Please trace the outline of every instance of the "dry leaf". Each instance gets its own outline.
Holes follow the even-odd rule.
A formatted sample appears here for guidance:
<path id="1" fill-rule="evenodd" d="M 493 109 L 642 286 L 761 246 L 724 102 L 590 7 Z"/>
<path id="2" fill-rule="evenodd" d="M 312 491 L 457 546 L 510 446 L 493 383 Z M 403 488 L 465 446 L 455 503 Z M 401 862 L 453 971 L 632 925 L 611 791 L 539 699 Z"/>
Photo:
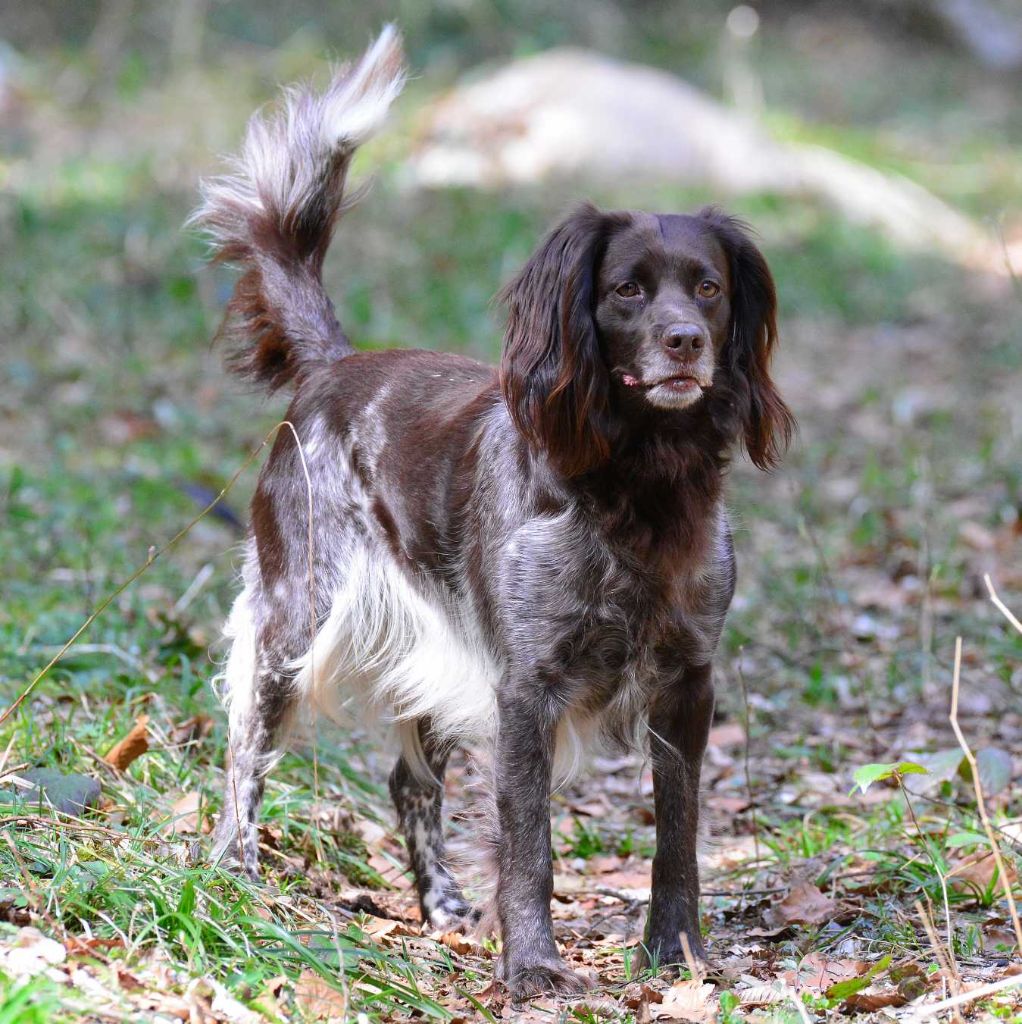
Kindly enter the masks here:
<path id="1" fill-rule="evenodd" d="M 790 890 L 784 899 L 767 909 L 762 916 L 767 928 L 782 928 L 793 924 L 820 925 L 832 920 L 838 913 L 838 903 L 826 896 L 815 886 L 807 882 L 803 882 Z"/>
<path id="2" fill-rule="evenodd" d="M 93 936 L 89 937 L 68 935 L 64 941 L 68 956 L 96 957 L 102 955 L 106 951 L 124 948 L 124 940 L 120 938 L 105 938 Z"/>
<path id="3" fill-rule="evenodd" d="M 190 791 L 181 797 L 172 805 L 170 818 L 161 829 L 170 836 L 177 835 L 195 835 L 200 833 L 202 822 L 200 816 L 200 808 L 201 798 L 198 791 Z"/>
<path id="4" fill-rule="evenodd" d="M 635 1010 L 644 1004 L 657 1003 L 661 1003 L 663 999 L 663 993 L 652 988 L 650 985 L 643 983 L 638 988 L 638 992 L 631 992 L 633 986 L 629 986 L 628 990 L 631 994 L 626 995 L 623 1000 L 625 1006 L 630 1009 Z"/>
<path id="5" fill-rule="evenodd" d="M 146 715 L 142 715 L 137 718 L 134 726 L 121 740 L 117 742 L 105 756 L 104 761 L 119 770 L 124 770 L 135 760 L 149 749 L 147 724 L 150 718 Z"/>
<path id="6" fill-rule="evenodd" d="M 439 937 L 438 941 L 445 946 L 452 950 L 455 954 L 464 955 L 482 952 L 478 943 L 469 937 L 455 931 L 443 932 Z"/>
<path id="7" fill-rule="evenodd" d="M 746 736 L 743 727 L 736 722 L 728 722 L 711 728 L 707 744 L 717 747 L 740 746 L 745 743 Z"/>
<path id="8" fill-rule="evenodd" d="M 302 971 L 295 988 L 295 1002 L 306 1019 L 320 1021 L 335 1021 L 340 1022 L 346 1020 L 348 1000 L 344 993 L 338 990 L 312 971 Z"/>
<path id="9" fill-rule="evenodd" d="M 210 716 L 199 714 L 179 723 L 172 728 L 169 735 L 169 740 L 172 745 L 179 746 L 192 742 L 198 742 L 207 736 L 213 728 L 214 722 Z"/>
<path id="10" fill-rule="evenodd" d="M 770 1005 L 782 1002 L 786 999 L 785 994 L 772 985 L 759 985 L 735 990 L 735 994 L 739 997 L 741 1007 L 757 1007 Z"/>
<path id="11" fill-rule="evenodd" d="M 956 892 L 974 894 L 982 894 L 996 884 L 998 887 L 1002 884 L 1000 880 L 995 881 L 997 870 L 996 860 L 990 850 L 983 850 L 972 854 L 962 859 L 947 876 L 952 889 Z M 1010 863 L 1005 861 L 1005 869 L 1009 882 L 1014 884 L 1018 876 Z"/>
<path id="12" fill-rule="evenodd" d="M 707 806 L 714 810 L 729 814 L 738 814 L 748 809 L 750 805 L 748 798 L 725 795 L 715 795 L 708 796 L 705 802 Z"/>
<path id="13" fill-rule="evenodd" d="M 902 1007 L 910 1000 L 899 989 L 888 988 L 878 992 L 873 992 L 868 989 L 851 995 L 844 1001 L 844 1007 L 852 1010 L 864 1012 L 873 1012 L 880 1009 Z"/>
<path id="14" fill-rule="evenodd" d="M 122 989 L 126 991 L 137 991 L 142 989 L 146 986 L 137 977 L 126 969 L 122 968 L 117 968 L 116 973 L 117 982 Z"/>
<path id="15" fill-rule="evenodd" d="M 651 1018 L 658 1020 L 668 1019 L 700 1022 L 710 1020 L 713 1014 L 709 1001 L 714 993 L 715 987 L 712 983 L 684 980 L 676 983 L 663 993 L 663 1001 L 651 1009 Z"/>
<path id="16" fill-rule="evenodd" d="M 959 536 L 967 545 L 978 551 L 989 551 L 994 549 L 996 545 L 996 536 L 984 526 L 974 521 L 966 521 L 959 526 Z"/>
<path id="17" fill-rule="evenodd" d="M 388 830 L 383 826 L 376 822 L 365 818 L 359 818 L 354 823 L 354 830 L 362 839 L 368 847 L 378 846 L 386 839 L 389 834 Z"/>
<path id="18" fill-rule="evenodd" d="M 832 959 L 823 954 L 811 952 L 802 959 L 796 971 L 785 971 L 782 976 L 786 982 L 799 989 L 825 990 L 838 983 L 858 977 L 869 968 L 868 964 L 860 960 L 842 959 Z"/>
<path id="19" fill-rule="evenodd" d="M 39 974 L 51 967 L 64 962 L 67 955 L 65 948 L 61 943 L 44 935 L 36 928 L 30 926 L 21 928 L 18 932 L 13 945 L 4 948 L 0 947 L 0 965 L 5 973 L 15 978 Z"/>
<path id="20" fill-rule="evenodd" d="M 361 925 L 362 930 L 368 935 L 378 940 L 389 936 L 407 936 L 413 934 L 404 923 L 398 920 L 373 916 L 369 916 L 366 922 Z"/>

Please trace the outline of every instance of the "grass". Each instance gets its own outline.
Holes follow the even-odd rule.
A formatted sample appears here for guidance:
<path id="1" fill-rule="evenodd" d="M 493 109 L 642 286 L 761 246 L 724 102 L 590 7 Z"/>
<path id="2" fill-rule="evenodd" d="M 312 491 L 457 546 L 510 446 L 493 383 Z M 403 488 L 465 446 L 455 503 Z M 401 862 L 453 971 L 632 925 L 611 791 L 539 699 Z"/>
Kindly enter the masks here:
<path id="1" fill-rule="evenodd" d="M 918 828 L 897 789 L 877 804 L 847 797 L 855 766 L 949 745 L 945 710 L 953 636 L 966 637 L 967 728 L 977 745 L 1014 748 L 1022 639 L 1000 626 L 978 583 L 982 571 L 1000 571 L 1018 608 L 1017 534 L 1022 498 L 1016 409 L 1022 354 L 1018 299 L 941 261 L 907 255 L 812 203 L 759 195 L 729 205 L 757 225 L 779 284 L 784 339 L 779 375 L 803 428 L 785 468 L 768 479 L 740 464 L 730 481 L 742 582 L 720 657 L 721 703 L 732 720 L 744 720 L 739 672 L 750 690 L 750 765 L 709 763 L 710 794 L 752 792 L 757 814 L 731 813 L 719 829 L 730 840 L 756 839 L 759 854 L 708 869 L 707 925 L 718 943 L 739 942 L 775 897 L 743 896 L 743 890 L 780 892 L 799 873 L 849 903 L 848 919 L 796 927 L 769 945 L 780 971 L 812 952 L 937 963 L 912 907 L 921 898 L 944 930 L 941 882 L 969 850 L 948 839 L 979 830 L 969 787 L 957 778 L 926 798 L 911 796 Z M 0 731 L 4 761 L 92 775 L 103 782 L 102 805 L 83 821 L 0 807 L 0 944 L 10 944 L 25 924 L 87 945 L 73 957 L 97 980 L 92 989 L 0 972 L 0 1021 L 81 1020 L 105 1003 L 129 1014 L 139 991 L 210 1007 L 219 991 L 272 1015 L 312 1018 L 313 978 L 373 1020 L 476 1013 L 457 989 L 480 995 L 490 980 L 487 959 L 410 935 L 373 936 L 374 921 L 345 892 L 368 892 L 386 908 L 401 851 L 358 823 L 388 824 L 384 758 L 358 737 L 322 737 L 313 778 L 308 751 L 287 756 L 270 781 L 264 818 L 270 884 L 256 886 L 188 856 L 199 835 L 170 833 L 179 800 L 197 795 L 199 827 L 215 809 L 226 734 L 209 686 L 218 626 L 229 604 L 252 469 L 225 501 L 236 516 L 209 516 L 114 603 Z M 8 340 L 0 415 L 9 427 L 0 449 L 1 693 L 10 701 L 101 600 L 214 496 L 277 420 L 281 406 L 239 392 L 207 346 L 231 277 L 202 267 L 202 242 L 179 231 L 210 148 L 228 148 L 251 101 L 264 96 L 276 72 L 309 62 L 310 45 L 299 39 L 241 76 L 195 118 L 214 143 L 181 142 L 176 172 L 163 169 L 159 137 L 142 132 L 125 143 L 117 118 L 148 118 L 186 87 L 130 61 L 107 108 L 78 110 L 77 139 L 93 131 L 99 142 L 48 155 L 30 147 L 5 159 L 13 184 L 0 200 L 0 246 L 15 253 L 0 284 L 0 330 Z M 501 320 L 490 298 L 554 218 L 578 197 L 574 186 L 484 196 L 467 191 L 407 193 L 383 142 L 384 169 L 371 196 L 345 223 L 326 272 L 346 327 L 363 346 L 430 345 L 495 358 Z M 762 42 L 776 124 L 799 140 L 842 143 L 850 154 L 939 184 L 941 161 L 903 155 L 868 95 L 850 97 L 859 131 L 825 121 L 820 96 L 796 113 L 784 26 L 770 25 Z M 618 858 L 637 872 L 651 855 L 652 829 L 625 796 L 621 812 L 600 820 L 574 815 L 558 835 L 559 866 Z M 1006 960 L 999 891 L 988 882 L 949 890 L 954 950 L 963 967 Z M 1019 174 L 1017 160 L 973 125 L 964 135 L 991 191 L 967 206 L 988 215 Z M 595 194 L 603 204 L 689 209 L 716 197 L 666 188 Z M 102 766 L 100 757 L 145 713 L 155 742 L 124 774 Z M 42 127 L 67 126 L 38 72 L 31 97 Z M 895 119 L 909 141 L 934 107 L 919 91 Z M 996 824 L 1022 818 L 1017 785 L 996 798 Z M 733 982 L 721 985 L 721 1020 L 748 1019 Z M 623 931 L 611 929 L 615 985 L 626 988 Z M 227 79 L 228 59 L 207 73 L 211 94 Z M 952 95 L 936 90 L 938 108 L 953 106 Z M 583 1007 L 566 1019 L 602 1019 Z M 789 1005 L 771 1019 L 800 1019 Z"/>

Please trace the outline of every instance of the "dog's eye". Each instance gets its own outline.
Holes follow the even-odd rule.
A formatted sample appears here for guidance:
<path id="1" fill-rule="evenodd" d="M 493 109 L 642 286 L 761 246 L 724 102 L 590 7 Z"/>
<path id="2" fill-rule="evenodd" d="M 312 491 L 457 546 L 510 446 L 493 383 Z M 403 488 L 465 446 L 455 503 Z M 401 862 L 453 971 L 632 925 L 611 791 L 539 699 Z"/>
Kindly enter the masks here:
<path id="1" fill-rule="evenodd" d="M 633 298 L 638 296 L 642 293 L 639 287 L 635 282 L 628 281 L 617 287 L 616 294 L 625 298 Z"/>
<path id="2" fill-rule="evenodd" d="M 700 297 L 707 298 L 712 298 L 717 296 L 721 290 L 719 285 L 712 280 L 706 279 L 701 282 L 698 287 L 698 293 Z"/>

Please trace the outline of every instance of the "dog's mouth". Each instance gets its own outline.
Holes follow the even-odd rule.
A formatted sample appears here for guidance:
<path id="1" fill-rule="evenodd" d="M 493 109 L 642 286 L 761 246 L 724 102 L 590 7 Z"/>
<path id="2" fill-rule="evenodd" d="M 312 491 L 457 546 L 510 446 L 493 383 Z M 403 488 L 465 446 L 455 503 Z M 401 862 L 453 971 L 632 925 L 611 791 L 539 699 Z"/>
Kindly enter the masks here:
<path id="1" fill-rule="evenodd" d="M 679 374 L 648 381 L 642 380 L 624 371 L 621 375 L 621 381 L 625 386 L 645 391 L 661 388 L 669 392 L 684 395 L 707 390 L 712 387 L 712 380 L 705 377 L 699 377 L 693 374 Z"/>

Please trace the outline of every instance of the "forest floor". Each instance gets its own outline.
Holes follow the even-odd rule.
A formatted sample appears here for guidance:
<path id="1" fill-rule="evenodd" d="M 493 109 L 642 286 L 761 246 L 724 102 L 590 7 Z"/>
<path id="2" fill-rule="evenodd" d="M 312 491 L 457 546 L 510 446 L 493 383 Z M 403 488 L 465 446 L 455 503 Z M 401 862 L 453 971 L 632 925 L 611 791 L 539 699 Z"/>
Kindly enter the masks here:
<path id="1" fill-rule="evenodd" d="M 556 935 L 568 960 L 594 979 L 588 999 L 512 1008 L 492 982 L 493 940 L 422 933 L 386 797 L 387 753 L 368 736 L 327 732 L 283 760 L 269 782 L 262 835 L 267 879 L 258 886 L 187 858 L 217 811 L 225 737 L 222 712 L 210 692 L 218 631 L 233 592 L 244 508 L 258 469 L 248 464 L 223 502 L 164 554 L 162 549 L 231 479 L 283 415 L 283 405 L 240 393 L 208 346 L 231 277 L 201 266 L 202 243 L 180 232 L 197 174 L 236 142 L 245 111 L 300 62 L 293 51 L 241 78 L 235 66 L 132 89 L 85 117 L 56 94 L 75 85 L 39 65 L 19 101 L 21 140 L 3 164 L 0 247 L 16 254 L 0 282 L 5 382 L 0 401 L 3 607 L 0 611 L 0 705 L 9 706 L 108 594 L 149 561 L 0 727 L 0 1021 L 14 1021 L 427 1019 L 809 1021 L 840 1015 L 859 1021 L 1022 1017 L 1022 969 L 1003 881 L 1022 899 L 1022 637 L 993 605 L 984 577 L 1022 615 L 1022 296 L 1016 282 L 904 252 L 810 202 L 749 197 L 732 205 L 758 228 L 782 297 L 781 387 L 801 422 L 786 464 L 769 477 L 739 463 L 730 478 L 741 581 L 717 667 L 720 710 L 705 763 L 704 921 L 712 970 L 699 978 L 634 977 L 630 967 L 648 896 L 653 833 L 648 769 L 638 757 L 604 758 L 553 799 Z M 569 186 L 494 194 L 407 191 L 384 141 L 377 187 L 342 227 L 327 272 L 344 324 L 361 345 L 432 345 L 494 359 L 500 334 L 489 299 L 577 191 Z M 963 87 L 935 122 L 919 56 L 917 110 L 861 119 L 845 136 L 879 164 L 900 167 L 911 150 L 916 178 L 979 216 L 994 218 L 1022 167 L 995 130 L 966 117 L 975 96 Z M 998 874 L 964 755 L 949 721 L 956 637 L 962 637 L 959 724 L 975 755 L 1005 875 Z M 607 204 L 688 209 L 712 197 L 665 188 L 641 195 L 608 188 L 593 197 Z M 56 813 L 32 788 L 35 769 L 50 769 L 49 797 L 92 804 L 83 816 Z M 796 134 L 833 142 L 835 129 L 808 112 Z M 783 98 L 798 92 L 777 55 L 767 80 Z M 928 161 L 905 141 L 933 127 L 941 136 Z M 892 73 L 917 56 L 889 41 L 879 48 Z M 467 763 L 460 759 L 447 784 L 452 805 L 462 803 Z M 941 175 L 949 138 L 963 155 L 959 174 Z M 864 788 L 860 768 L 902 764 Z M 986 82 L 987 112 L 1011 100 Z M 977 175 L 990 207 L 972 199 Z M 776 123 L 794 132 L 792 107 Z"/>

